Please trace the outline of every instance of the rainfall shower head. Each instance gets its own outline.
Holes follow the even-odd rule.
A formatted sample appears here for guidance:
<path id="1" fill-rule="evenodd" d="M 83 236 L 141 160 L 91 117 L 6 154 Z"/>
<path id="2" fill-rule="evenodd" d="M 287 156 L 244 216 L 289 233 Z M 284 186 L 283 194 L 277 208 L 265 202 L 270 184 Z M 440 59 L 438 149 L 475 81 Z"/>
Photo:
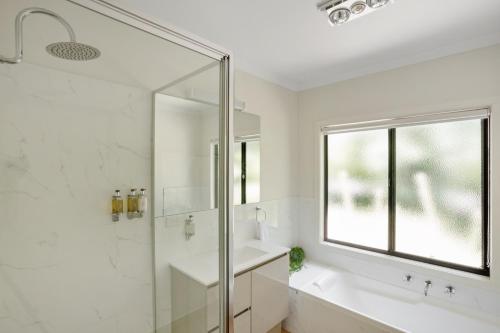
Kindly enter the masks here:
<path id="1" fill-rule="evenodd" d="M 4 57 L 0 55 L 0 63 L 16 64 L 21 62 L 23 57 L 23 33 L 22 26 L 24 18 L 31 14 L 38 13 L 47 15 L 54 18 L 64 26 L 68 32 L 70 41 L 62 42 L 58 42 L 51 44 L 46 47 L 46 51 L 51 55 L 60 58 L 68 60 L 85 61 L 95 59 L 99 57 L 101 53 L 97 48 L 84 44 L 76 42 L 75 34 L 69 23 L 56 13 L 46 9 L 33 7 L 25 9 L 17 14 L 15 22 L 15 31 L 16 55 L 11 58 Z"/>
<path id="2" fill-rule="evenodd" d="M 71 41 L 69 42 L 58 42 L 51 44 L 46 47 L 46 51 L 51 55 L 60 58 L 68 60 L 81 61 L 85 61 L 95 59 L 100 56 L 100 51 L 96 48 L 86 44 Z"/>

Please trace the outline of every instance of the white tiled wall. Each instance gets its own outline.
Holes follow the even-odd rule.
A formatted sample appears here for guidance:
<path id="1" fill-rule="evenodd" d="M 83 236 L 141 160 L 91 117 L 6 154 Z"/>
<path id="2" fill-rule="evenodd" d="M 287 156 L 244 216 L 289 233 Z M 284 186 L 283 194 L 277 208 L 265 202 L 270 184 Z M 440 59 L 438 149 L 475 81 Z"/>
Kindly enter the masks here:
<path id="1" fill-rule="evenodd" d="M 149 216 L 132 221 L 124 220 L 112 224 L 110 216 L 110 199 L 114 189 L 128 190 L 132 186 L 150 188 L 151 93 L 143 90 L 22 63 L 14 66 L 0 66 L 0 332 L 17 333 L 45 332 L 142 333 L 153 331 L 151 236 Z"/>

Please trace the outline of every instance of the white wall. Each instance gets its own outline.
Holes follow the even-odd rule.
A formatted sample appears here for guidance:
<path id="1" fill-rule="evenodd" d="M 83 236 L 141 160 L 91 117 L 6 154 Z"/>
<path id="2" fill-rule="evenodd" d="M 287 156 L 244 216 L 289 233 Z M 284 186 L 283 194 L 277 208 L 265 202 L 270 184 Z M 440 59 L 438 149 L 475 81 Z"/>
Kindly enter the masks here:
<path id="1" fill-rule="evenodd" d="M 500 303 L 494 299 L 500 295 L 500 228 L 500 211 L 497 198 L 500 194 L 500 177 L 497 172 L 500 168 L 500 156 L 498 149 L 500 126 L 500 45 L 363 77 L 299 93 L 300 191 L 301 201 L 300 236 L 299 243 L 304 247 L 309 258 L 343 267 L 355 272 L 400 285 L 403 274 L 413 271 L 417 276 L 417 281 L 409 287 L 421 291 L 424 279 L 431 278 L 435 283 L 435 295 L 442 297 L 445 284 L 453 282 L 458 291 L 454 301 L 491 310 L 500 315 Z M 383 255 L 367 254 L 362 251 L 355 251 L 338 246 L 319 244 L 321 219 L 319 199 L 320 187 L 320 139 L 319 130 L 321 125 L 336 124 L 455 110 L 486 106 L 492 109 L 491 125 L 492 203 L 492 262 L 491 279 L 460 273 L 445 269 L 436 269 L 424 264 L 409 264 L 406 260 L 389 259 Z"/>
<path id="2" fill-rule="evenodd" d="M 152 264 L 150 215 L 131 221 L 125 218 L 117 223 L 111 222 L 110 201 L 114 189 L 122 189 L 124 197 L 132 186 L 150 188 L 151 130 L 152 112 L 150 92 L 140 89 L 23 63 L 13 66 L 0 64 L 0 332 L 18 333 L 45 332 L 144 333 L 153 331 Z"/>
<path id="3" fill-rule="evenodd" d="M 298 128 L 299 113 L 297 93 L 264 80 L 242 71 L 235 71 L 235 97 L 246 104 L 245 112 L 260 115 L 261 143 L 261 175 L 260 202 L 239 207 L 235 211 L 235 242 L 241 241 L 255 235 L 255 207 L 259 206 L 267 212 L 270 240 L 282 246 L 292 246 L 297 243 L 298 235 L 299 209 L 299 185 L 298 181 L 299 153 L 297 148 L 299 143 Z"/>
<path id="4" fill-rule="evenodd" d="M 298 195 L 298 185 L 296 177 L 298 168 L 298 155 L 297 146 L 299 141 L 298 134 L 298 97 L 296 93 L 287 89 L 260 79 L 250 74 L 237 70 L 235 80 L 235 95 L 237 99 L 246 102 L 245 112 L 256 114 L 261 117 L 261 200 L 265 201 L 279 199 Z"/>

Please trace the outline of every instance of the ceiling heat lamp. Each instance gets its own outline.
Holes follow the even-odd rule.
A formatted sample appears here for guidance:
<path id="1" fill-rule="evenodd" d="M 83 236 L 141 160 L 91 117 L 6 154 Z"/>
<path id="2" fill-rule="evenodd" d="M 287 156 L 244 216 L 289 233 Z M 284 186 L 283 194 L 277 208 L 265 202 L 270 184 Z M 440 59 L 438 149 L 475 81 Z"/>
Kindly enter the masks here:
<path id="1" fill-rule="evenodd" d="M 327 13 L 331 25 L 340 25 L 357 18 L 373 12 L 393 2 L 395 0 L 324 0 L 317 4 L 318 9 Z"/>

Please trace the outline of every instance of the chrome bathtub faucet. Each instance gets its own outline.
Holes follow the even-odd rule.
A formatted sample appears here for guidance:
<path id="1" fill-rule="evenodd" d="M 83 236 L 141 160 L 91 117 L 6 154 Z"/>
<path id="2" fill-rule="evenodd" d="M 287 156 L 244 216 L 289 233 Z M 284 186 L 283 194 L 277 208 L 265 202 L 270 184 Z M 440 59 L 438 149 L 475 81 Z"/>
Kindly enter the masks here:
<path id="1" fill-rule="evenodd" d="M 432 285 L 432 282 L 430 280 L 426 280 L 425 282 L 424 293 L 425 296 L 428 296 L 428 292 Z"/>
<path id="2" fill-rule="evenodd" d="M 449 285 L 445 287 L 445 294 L 449 295 L 451 297 L 456 293 L 456 289 L 453 286 Z"/>
<path id="3" fill-rule="evenodd" d="M 190 240 L 191 237 L 195 235 L 195 230 L 194 215 L 189 215 L 187 219 L 185 221 L 185 236 L 186 240 Z"/>
<path id="4" fill-rule="evenodd" d="M 413 280 L 413 276 L 411 274 L 407 274 L 403 277 L 403 281 L 407 283 L 408 284 L 412 282 Z"/>

